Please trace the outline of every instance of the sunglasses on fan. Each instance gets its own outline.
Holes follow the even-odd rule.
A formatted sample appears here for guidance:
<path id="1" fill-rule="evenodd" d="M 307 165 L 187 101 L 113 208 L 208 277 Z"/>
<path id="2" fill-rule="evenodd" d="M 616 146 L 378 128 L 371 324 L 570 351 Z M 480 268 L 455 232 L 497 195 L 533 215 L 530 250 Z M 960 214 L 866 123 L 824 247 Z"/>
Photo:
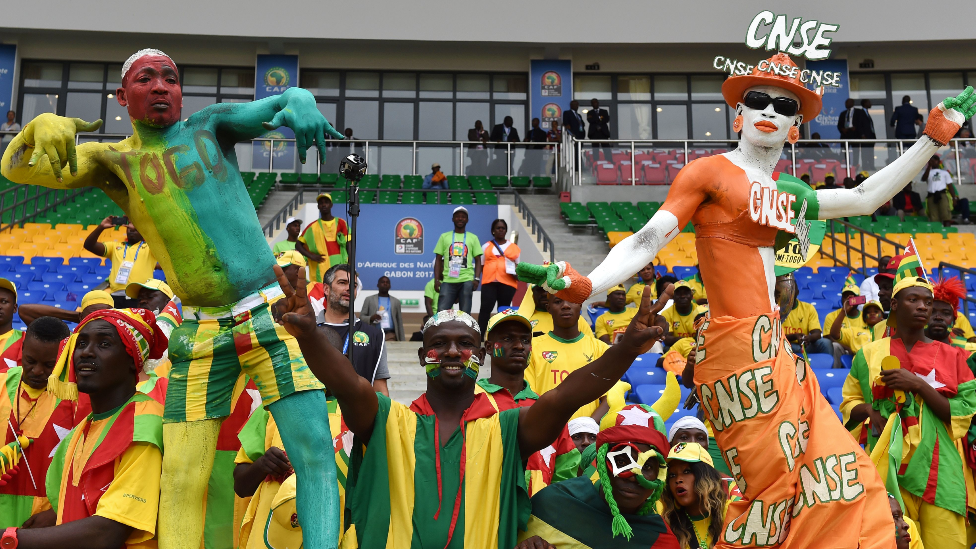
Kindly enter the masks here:
<path id="1" fill-rule="evenodd" d="M 752 109 L 763 111 L 771 102 L 776 113 L 786 116 L 795 116 L 799 109 L 799 105 L 797 101 L 793 99 L 785 97 L 778 97 L 774 99 L 769 95 L 765 93 L 756 91 L 750 91 L 743 97 L 743 104 Z"/>

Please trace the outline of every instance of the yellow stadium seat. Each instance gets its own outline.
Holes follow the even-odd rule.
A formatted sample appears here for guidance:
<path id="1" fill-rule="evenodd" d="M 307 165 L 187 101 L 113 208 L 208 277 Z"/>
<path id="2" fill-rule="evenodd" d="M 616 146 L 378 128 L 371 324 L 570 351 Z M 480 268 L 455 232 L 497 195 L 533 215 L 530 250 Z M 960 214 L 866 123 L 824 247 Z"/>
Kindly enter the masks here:
<path id="1" fill-rule="evenodd" d="M 30 230 L 44 230 L 51 229 L 51 225 L 48 223 L 24 223 L 24 228 Z"/>
<path id="2" fill-rule="evenodd" d="M 60 231 L 76 232 L 84 229 L 84 226 L 81 224 L 57 224 L 54 228 L 55 230 Z"/>
<path id="3" fill-rule="evenodd" d="M 633 233 L 629 231 L 612 231 L 607 233 L 610 248 L 612 248 L 621 241 L 625 238 L 632 235 Z"/>

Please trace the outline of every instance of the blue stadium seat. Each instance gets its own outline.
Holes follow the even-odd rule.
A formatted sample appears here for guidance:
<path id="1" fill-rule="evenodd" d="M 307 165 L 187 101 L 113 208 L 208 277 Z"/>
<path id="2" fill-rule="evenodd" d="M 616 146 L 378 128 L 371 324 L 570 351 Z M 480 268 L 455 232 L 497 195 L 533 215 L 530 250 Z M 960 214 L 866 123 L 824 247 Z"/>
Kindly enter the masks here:
<path id="1" fill-rule="evenodd" d="M 13 281 L 17 287 L 19 289 L 23 287 L 29 282 L 35 280 L 35 273 L 31 272 L 8 272 L 5 277 L 9 280 Z"/>
<path id="2" fill-rule="evenodd" d="M 668 274 L 668 270 L 667 266 L 659 265 L 654 267 L 655 272 L 657 276 L 664 276 Z"/>
<path id="3" fill-rule="evenodd" d="M 591 328 L 595 326 L 595 322 L 597 318 L 608 311 L 608 308 L 600 307 L 587 307 L 587 314 L 589 318 L 589 324 Z"/>
<path id="4" fill-rule="evenodd" d="M 84 283 L 97 285 L 104 281 L 105 276 L 94 273 L 89 274 L 81 274 L 81 281 Z"/>
<path id="5" fill-rule="evenodd" d="M 805 302 L 810 302 L 814 300 L 815 296 L 813 291 L 809 289 L 800 289 L 798 295 L 798 300 Z"/>
<path id="6" fill-rule="evenodd" d="M 18 303 L 21 304 L 28 303 L 32 304 L 41 302 L 46 296 L 46 292 L 42 290 L 32 291 L 18 291 Z"/>
<path id="7" fill-rule="evenodd" d="M 646 361 L 648 364 L 633 365 L 625 374 L 625 381 L 636 387 L 636 386 L 646 384 L 658 384 L 663 385 L 666 383 L 667 373 L 664 369 L 655 367 L 650 361 Z"/>
<path id="8" fill-rule="evenodd" d="M 637 356 L 631 368 L 639 367 L 646 368 L 656 367 L 657 361 L 663 356 L 657 353 L 647 353 Z"/>
<path id="9" fill-rule="evenodd" d="M 101 258 L 87 257 L 73 257 L 68 260 L 68 265 L 87 265 L 91 267 L 101 266 Z"/>
<path id="10" fill-rule="evenodd" d="M 31 263 L 33 265 L 37 265 L 41 264 L 48 265 L 53 267 L 55 266 L 62 265 L 65 259 L 61 257 L 54 257 L 36 256 L 32 258 Z"/>
<path id="11" fill-rule="evenodd" d="M 853 355 L 845 354 L 843 354 L 840 359 L 842 364 L 848 369 L 852 368 Z"/>
<path id="12" fill-rule="evenodd" d="M 658 400 L 665 389 L 666 385 L 651 385 L 646 384 L 642 385 L 638 385 L 635 390 L 638 403 L 645 404 L 652 404 Z"/>
<path id="13" fill-rule="evenodd" d="M 842 387 L 832 387 L 827 390 L 826 398 L 832 405 L 839 406 L 843 400 L 842 391 Z"/>
<path id="14" fill-rule="evenodd" d="M 56 301 L 53 305 L 54 307 L 59 308 L 70 311 L 74 311 L 78 309 L 79 301 L 72 301 Z"/>
<path id="15" fill-rule="evenodd" d="M 698 271 L 697 267 L 679 266 L 675 266 L 673 269 L 675 276 L 680 280 L 689 278 L 695 275 Z"/>
<path id="16" fill-rule="evenodd" d="M 111 272 L 111 266 L 95 266 L 94 269 L 94 273 L 101 276 L 103 280 L 108 277 Z"/>
<path id="17" fill-rule="evenodd" d="M 24 256 L 7 256 L 3 255 L 5 256 L 0 256 L 0 263 L 4 263 L 10 265 L 16 265 L 23 264 L 24 260 Z"/>
<path id="18" fill-rule="evenodd" d="M 96 288 L 98 284 L 92 284 L 80 282 L 76 282 L 67 286 L 67 291 L 73 292 L 77 294 L 81 297 L 86 293 Z"/>
<path id="19" fill-rule="evenodd" d="M 1 276 L 5 273 L 13 270 L 13 264 L 2 262 L 0 262 L 0 276 Z"/>
<path id="20" fill-rule="evenodd" d="M 834 369 L 832 370 L 819 370 L 814 373 L 817 378 L 821 388 L 821 392 L 824 393 L 831 387 L 841 387 L 844 383 L 848 375 L 849 370 L 843 369 Z"/>
<path id="21" fill-rule="evenodd" d="M 832 408 L 839 419 L 842 420 L 843 419 L 842 414 L 841 414 L 839 405 L 835 405 L 837 406 L 832 406 Z"/>
<path id="22" fill-rule="evenodd" d="M 820 267 L 817 273 L 825 276 L 825 281 L 843 282 L 849 272 L 849 269 L 845 267 Z"/>
<path id="23" fill-rule="evenodd" d="M 808 355 L 810 367 L 813 369 L 832 369 L 833 365 L 833 356 L 829 354 L 812 353 Z"/>
<path id="24" fill-rule="evenodd" d="M 79 275 L 75 273 L 64 273 L 48 272 L 41 275 L 41 279 L 46 282 L 60 282 L 65 284 L 77 282 Z"/>
<path id="25" fill-rule="evenodd" d="M 800 275 L 813 274 L 813 270 L 812 268 L 807 266 L 804 266 L 799 268 L 794 272 L 798 275 Z"/>
<path id="26" fill-rule="evenodd" d="M 164 271 L 160 269 L 156 269 L 153 273 L 153 278 L 161 281 L 165 281 L 166 280 Z"/>
<path id="27" fill-rule="evenodd" d="M 93 266 L 85 264 L 72 265 L 62 265 L 57 267 L 57 273 L 74 273 L 79 275 L 83 274 L 87 274 L 93 272 Z"/>
<path id="28" fill-rule="evenodd" d="M 84 294 L 82 293 L 80 294 L 69 289 L 54 292 L 54 301 L 61 302 L 80 301 Z"/>
<path id="29" fill-rule="evenodd" d="M 48 272 L 49 266 L 42 264 L 37 265 L 27 264 L 22 264 L 20 265 L 15 265 L 14 271 L 20 273 L 26 273 L 28 272 L 40 274 L 41 273 Z"/>
<path id="30" fill-rule="evenodd" d="M 867 277 L 870 277 L 875 275 L 879 273 L 877 268 L 867 268 L 865 270 Z"/>
<path id="31" fill-rule="evenodd" d="M 64 290 L 64 283 L 55 282 L 49 283 L 35 280 L 35 281 L 28 283 L 28 290 L 33 291 L 42 291 L 47 293 L 49 295 L 44 299 L 49 300 L 54 300 L 54 292 Z"/>

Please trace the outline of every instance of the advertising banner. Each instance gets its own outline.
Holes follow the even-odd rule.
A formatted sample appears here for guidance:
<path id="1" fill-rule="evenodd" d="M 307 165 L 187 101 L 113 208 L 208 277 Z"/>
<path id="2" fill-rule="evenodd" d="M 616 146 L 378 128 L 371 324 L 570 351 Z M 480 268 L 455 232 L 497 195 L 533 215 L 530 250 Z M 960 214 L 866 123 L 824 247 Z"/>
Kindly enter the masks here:
<path id="1" fill-rule="evenodd" d="M 844 103 L 850 94 L 847 59 L 838 60 L 806 61 L 806 69 L 813 71 L 817 71 L 841 73 L 841 77 L 837 86 L 824 86 L 823 105 L 821 112 L 815 119 L 810 121 L 809 128 L 810 136 L 814 133 L 819 133 L 822 139 L 840 139 L 840 134 L 836 126 L 840 115 L 845 109 Z"/>
<path id="2" fill-rule="evenodd" d="M 440 235 L 454 230 L 452 218 L 455 205 L 428 205 L 420 207 L 409 205 L 363 204 L 357 226 L 357 247 L 356 252 L 357 268 L 365 290 L 374 289 L 377 280 L 382 276 L 389 276 L 393 291 L 423 290 L 429 280 L 433 279 L 434 250 Z M 499 206 L 466 205 L 469 215 L 468 232 L 476 235 L 482 244 L 491 239 L 490 223 L 498 217 Z"/>
<path id="3" fill-rule="evenodd" d="M 299 68 L 297 55 L 277 55 L 257 54 L 256 59 L 255 84 L 255 100 L 281 94 L 287 89 L 298 85 Z M 275 142 L 272 150 L 271 142 L 258 142 L 252 145 L 253 157 L 253 165 L 255 169 L 268 169 L 273 154 L 273 171 L 294 171 L 296 162 L 295 143 Z M 294 134 L 290 128 L 283 126 L 267 133 L 261 137 L 289 139 L 294 138 Z"/>
<path id="4" fill-rule="evenodd" d="M 12 96 L 14 81 L 14 74 L 16 58 L 16 45 L 0 44 L 0 111 L 2 111 L 3 121 L 6 121 L 6 112 L 12 109 Z"/>
<path id="5" fill-rule="evenodd" d="M 573 89 L 572 80 L 572 62 L 568 60 L 531 60 L 530 77 L 530 113 L 529 120 L 538 117 L 540 121 L 540 127 L 544 130 L 549 130 L 551 121 L 556 120 L 561 123 L 563 112 L 568 109 L 572 98 Z"/>

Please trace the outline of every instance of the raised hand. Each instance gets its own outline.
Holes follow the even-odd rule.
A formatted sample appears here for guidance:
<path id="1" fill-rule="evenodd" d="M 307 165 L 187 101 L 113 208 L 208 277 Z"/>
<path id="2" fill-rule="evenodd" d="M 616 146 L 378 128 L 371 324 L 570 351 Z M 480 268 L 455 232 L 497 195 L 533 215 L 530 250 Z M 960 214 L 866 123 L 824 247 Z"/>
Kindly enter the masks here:
<path id="1" fill-rule="evenodd" d="M 274 264 L 273 269 L 285 296 L 272 304 L 272 312 L 274 319 L 288 331 L 293 337 L 300 338 L 314 334 L 316 330 L 315 313 L 307 297 L 307 289 L 305 284 L 299 284 L 297 290 L 292 287 L 280 266 Z M 305 268 L 300 266 L 298 276 L 299 281 L 305 281 Z"/>
<path id="2" fill-rule="evenodd" d="M 627 346 L 636 354 L 646 353 L 654 343 L 664 335 L 664 330 L 657 323 L 657 316 L 671 298 L 674 289 L 672 284 L 668 284 L 655 303 L 651 303 L 650 292 L 643 292 L 639 311 L 627 328 L 619 345 Z"/>
<path id="3" fill-rule="evenodd" d="M 45 113 L 35 118 L 23 129 L 24 142 L 35 149 L 27 165 L 34 167 L 46 157 L 53 174 L 59 182 L 63 180 L 62 168 L 67 164 L 72 175 L 77 174 L 78 169 L 75 142 L 75 136 L 78 131 L 91 132 L 100 128 L 102 123 L 101 119 L 89 123 L 79 118 L 66 118 L 49 113 Z"/>
<path id="4" fill-rule="evenodd" d="M 956 97 L 947 98 L 930 111 L 928 120 L 923 133 L 941 145 L 947 144 L 965 121 L 976 115 L 976 94 L 973 87 L 969 86 Z"/>
<path id="5" fill-rule="evenodd" d="M 336 139 L 344 139 L 344 135 L 337 131 L 318 109 L 313 94 L 299 88 L 291 88 L 282 95 L 287 98 L 287 105 L 275 115 L 271 121 L 262 123 L 263 127 L 268 130 L 274 130 L 281 126 L 285 126 L 293 130 L 295 137 L 300 160 L 304 165 L 306 161 L 307 149 L 314 144 L 318 147 L 320 163 L 325 163 L 326 156 L 325 143 L 326 135 Z"/>
<path id="6" fill-rule="evenodd" d="M 944 100 L 941 104 L 947 109 L 952 109 L 962 114 L 964 119 L 968 120 L 976 114 L 976 93 L 973 86 L 969 86 L 955 98 L 950 97 Z"/>
<path id="7" fill-rule="evenodd" d="M 589 278 L 579 273 L 567 262 L 558 262 L 542 265 L 520 262 L 516 267 L 516 274 L 519 280 L 541 286 L 550 293 L 557 294 L 560 298 L 577 303 L 583 303 L 590 296 L 592 289 L 592 283 Z"/>

